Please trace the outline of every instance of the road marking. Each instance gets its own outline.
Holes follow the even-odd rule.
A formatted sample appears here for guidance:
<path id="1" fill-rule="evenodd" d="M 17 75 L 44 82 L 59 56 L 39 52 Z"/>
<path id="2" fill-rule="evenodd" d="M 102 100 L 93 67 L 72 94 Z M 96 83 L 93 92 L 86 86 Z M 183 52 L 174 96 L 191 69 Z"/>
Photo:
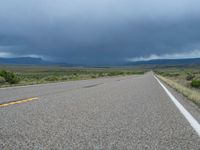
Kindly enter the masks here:
<path id="1" fill-rule="evenodd" d="M 154 77 L 165 91 L 175 105 L 183 115 L 193 128 L 197 133 L 199 136 L 200 138 L 200 125 L 196 119 L 182 106 L 184 105 L 180 105 L 182 104 L 178 102 L 178 101 L 170 92 L 160 81 L 155 75 Z"/>
<path id="2" fill-rule="evenodd" d="M 1 104 L 0 103 L 0 107 L 6 107 L 6 106 L 18 104 L 27 102 L 38 99 L 38 97 L 34 97 L 32 98 L 31 98 L 20 100 L 9 102 Z"/>

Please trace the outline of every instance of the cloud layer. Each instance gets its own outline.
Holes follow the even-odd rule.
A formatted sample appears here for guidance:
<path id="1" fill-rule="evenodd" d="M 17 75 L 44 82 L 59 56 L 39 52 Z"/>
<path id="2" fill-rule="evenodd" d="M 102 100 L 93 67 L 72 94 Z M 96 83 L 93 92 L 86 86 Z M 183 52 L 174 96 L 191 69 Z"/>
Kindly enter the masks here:
<path id="1" fill-rule="evenodd" d="M 156 54 L 152 54 L 147 57 L 139 57 L 127 58 L 127 61 L 133 61 L 131 62 L 142 61 L 146 61 L 158 59 L 180 59 L 195 58 L 200 58 L 200 50 L 192 50 L 194 51 L 190 51 L 181 53 L 165 54 L 158 55 Z"/>
<path id="2" fill-rule="evenodd" d="M 45 58 L 50 58 L 55 61 L 62 61 L 71 63 L 96 64 L 116 64 L 124 62 L 129 58 L 148 58 L 152 53 L 156 56 L 161 56 L 185 53 L 189 53 L 195 49 L 200 49 L 200 0 L 170 0 L 166 1 L 154 0 L 145 0 L 141 1 L 133 0 L 84 0 L 57 0 L 56 2 L 53 0 L 22 0 L 18 1 L 12 0 L 0 1 L 0 57 L 6 54 L 17 56 L 39 56 Z"/>

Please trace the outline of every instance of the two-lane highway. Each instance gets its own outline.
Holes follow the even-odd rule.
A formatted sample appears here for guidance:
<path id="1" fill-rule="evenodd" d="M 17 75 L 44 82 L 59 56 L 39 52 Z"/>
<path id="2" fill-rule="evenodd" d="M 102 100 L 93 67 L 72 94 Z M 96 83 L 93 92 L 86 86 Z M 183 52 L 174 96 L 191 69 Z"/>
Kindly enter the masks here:
<path id="1" fill-rule="evenodd" d="M 97 150 L 106 149 L 138 149 L 167 150 L 171 149 L 190 150 L 200 150 L 200 139 L 197 133 L 188 121 L 172 101 L 165 91 L 154 77 L 152 73 L 148 73 L 140 76 L 134 76 L 106 78 L 91 80 L 76 81 L 20 87 L 0 89 L 0 104 L 3 104 L 0 108 L 0 150 L 10 150 L 17 149 L 21 150 L 34 149 L 38 150 L 49 149 L 93 149 Z M 197 108 L 189 110 L 191 114 L 199 114 Z M 193 116 L 199 121 L 198 117 Z M 179 100 L 179 96 L 176 98 Z"/>

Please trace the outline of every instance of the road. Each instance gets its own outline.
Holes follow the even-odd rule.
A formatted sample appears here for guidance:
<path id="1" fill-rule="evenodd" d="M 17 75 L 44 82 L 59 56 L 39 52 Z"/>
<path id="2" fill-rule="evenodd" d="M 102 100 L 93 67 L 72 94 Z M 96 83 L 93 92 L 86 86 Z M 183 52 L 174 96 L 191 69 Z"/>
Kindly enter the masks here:
<path id="1" fill-rule="evenodd" d="M 70 150 L 74 149 L 81 150 L 118 150 L 124 150 L 128 149 L 132 150 L 143 150 L 147 149 L 154 150 L 200 150 L 200 138 L 197 133 L 171 100 L 164 90 L 155 78 L 151 72 L 144 75 L 121 77 L 105 78 L 89 80 L 75 81 L 12 88 L 0 89 L 0 102 L 2 106 L 0 108 L 0 150 L 27 150 L 31 149 L 40 150 L 52 150 L 63 149 Z M 198 121 L 200 121 L 200 110 L 173 90 L 165 85 L 178 100 L 192 115 Z M 11 101 L 19 101 L 14 103 Z"/>

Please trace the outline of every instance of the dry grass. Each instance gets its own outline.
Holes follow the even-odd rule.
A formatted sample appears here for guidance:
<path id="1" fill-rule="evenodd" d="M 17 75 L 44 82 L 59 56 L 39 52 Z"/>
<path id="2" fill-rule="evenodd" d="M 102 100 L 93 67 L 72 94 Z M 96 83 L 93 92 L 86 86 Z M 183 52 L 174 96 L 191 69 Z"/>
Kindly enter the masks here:
<path id="1" fill-rule="evenodd" d="M 200 107 L 200 93 L 197 91 L 193 89 L 191 89 L 180 84 L 174 81 L 159 75 L 157 75 L 158 78 L 165 82 L 165 83 L 173 88 L 185 96 L 190 100 L 192 101 Z"/>

